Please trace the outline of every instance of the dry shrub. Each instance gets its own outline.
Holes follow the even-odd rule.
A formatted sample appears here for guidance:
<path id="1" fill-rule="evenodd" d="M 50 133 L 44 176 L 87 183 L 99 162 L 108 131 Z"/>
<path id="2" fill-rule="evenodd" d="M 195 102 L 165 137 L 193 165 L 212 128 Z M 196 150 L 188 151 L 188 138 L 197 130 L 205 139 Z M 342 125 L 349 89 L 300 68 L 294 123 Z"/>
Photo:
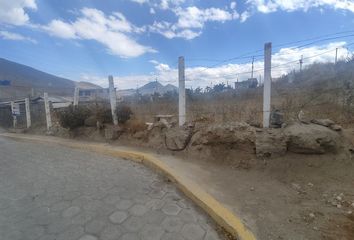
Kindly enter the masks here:
<path id="1" fill-rule="evenodd" d="M 91 112 L 92 112 L 96 119 L 102 123 L 112 123 L 113 119 L 112 118 L 112 113 L 111 109 L 109 105 L 105 104 L 100 105 L 96 104 L 95 106 L 91 106 L 89 107 Z M 133 113 L 130 107 L 122 104 L 117 106 L 116 111 L 118 119 L 118 122 L 123 124 L 127 122 L 131 117 Z"/>
<path id="2" fill-rule="evenodd" d="M 137 132 L 139 132 L 143 131 L 147 129 L 147 124 L 144 122 L 138 119 L 130 119 L 124 124 L 124 128 L 129 132 L 133 134 Z"/>
<path id="3" fill-rule="evenodd" d="M 13 122 L 13 118 L 11 108 L 9 107 L 5 108 L 0 108 L 0 126 L 3 127 L 7 128 L 12 126 Z"/>
<path id="4" fill-rule="evenodd" d="M 133 114 L 132 110 L 131 109 L 128 105 L 118 105 L 116 111 L 118 118 L 118 122 L 123 124 L 127 122 L 131 117 Z"/>
<path id="5" fill-rule="evenodd" d="M 112 123 L 112 113 L 110 108 L 106 106 L 102 106 L 102 107 L 96 109 L 95 112 L 96 119 L 102 123 Z"/>
<path id="6" fill-rule="evenodd" d="M 84 126 L 85 120 L 87 118 L 91 115 L 91 113 L 90 109 L 84 106 L 77 106 L 74 108 L 73 106 L 69 106 L 69 107 L 58 111 L 56 114 L 58 118 L 60 125 L 64 128 L 66 128 L 72 130 L 79 127 Z"/>

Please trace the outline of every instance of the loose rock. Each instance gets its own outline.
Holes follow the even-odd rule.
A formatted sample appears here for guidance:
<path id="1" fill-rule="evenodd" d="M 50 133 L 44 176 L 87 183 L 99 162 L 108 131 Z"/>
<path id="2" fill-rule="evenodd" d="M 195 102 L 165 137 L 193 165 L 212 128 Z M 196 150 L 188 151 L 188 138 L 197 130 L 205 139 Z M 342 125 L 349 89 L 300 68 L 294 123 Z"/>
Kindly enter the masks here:
<path id="1" fill-rule="evenodd" d="M 256 143 L 255 141 L 256 149 L 256 154 L 258 157 L 271 156 L 274 154 L 278 155 L 282 155 L 286 153 L 287 149 L 287 137 L 286 137 L 281 129 L 271 129 L 260 132 L 256 132 Z"/>
<path id="2" fill-rule="evenodd" d="M 288 150 L 295 153 L 308 154 L 323 154 L 329 152 L 336 152 L 341 145 L 341 139 L 339 134 L 333 131 L 326 127 L 314 124 L 293 124 L 285 129 L 284 133 L 288 138 Z"/>
<path id="3" fill-rule="evenodd" d="M 174 128 L 168 129 L 168 130 L 165 135 L 165 144 L 167 149 L 174 151 L 180 151 L 185 149 L 189 142 L 192 136 L 192 128 L 186 127 L 184 128 Z"/>
<path id="4" fill-rule="evenodd" d="M 119 138 L 119 137 L 123 132 L 123 130 L 118 126 L 113 126 L 111 127 L 107 127 L 105 130 L 105 139 L 108 140 L 115 140 Z"/>
<path id="5" fill-rule="evenodd" d="M 326 127 L 330 127 L 330 126 L 335 124 L 335 122 L 329 119 L 315 119 L 311 120 L 311 123 L 318 124 L 316 125 L 321 125 Z"/>

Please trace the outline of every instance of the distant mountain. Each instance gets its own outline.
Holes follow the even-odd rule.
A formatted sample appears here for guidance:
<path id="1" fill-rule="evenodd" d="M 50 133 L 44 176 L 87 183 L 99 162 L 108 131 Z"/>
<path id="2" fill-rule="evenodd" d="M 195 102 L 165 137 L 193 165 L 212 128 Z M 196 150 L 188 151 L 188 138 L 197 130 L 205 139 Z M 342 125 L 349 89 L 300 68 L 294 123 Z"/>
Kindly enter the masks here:
<path id="1" fill-rule="evenodd" d="M 151 95 L 155 93 L 156 92 L 162 95 L 167 92 L 171 91 L 177 91 L 178 89 L 177 87 L 171 84 L 163 85 L 160 82 L 156 81 L 152 81 L 154 82 L 150 82 L 141 87 L 137 89 L 132 89 L 118 90 L 118 96 L 123 97 L 129 96 L 133 95 L 137 93 L 137 91 L 142 95 Z"/>
<path id="2" fill-rule="evenodd" d="M 164 86 L 164 91 L 168 92 L 169 91 L 178 91 L 178 88 L 175 86 L 171 84 L 166 84 L 168 85 Z"/>
<path id="3" fill-rule="evenodd" d="M 84 82 L 80 83 L 67 79 L 60 77 L 55 76 L 24 65 L 1 58 L 0 59 L 0 99 L 11 99 L 22 98 L 30 95 L 34 93 L 36 95 L 41 95 L 46 92 L 51 95 L 62 96 L 71 96 L 73 93 L 76 85 L 81 85 L 86 86 L 83 88 L 100 88 L 99 86 L 89 83 Z"/>
<path id="4" fill-rule="evenodd" d="M 161 93 L 162 90 L 164 86 L 160 83 L 157 81 L 153 81 L 155 82 L 150 82 L 146 84 L 138 89 L 140 94 L 144 95 L 148 95 L 153 94 L 156 92 Z"/>
<path id="5" fill-rule="evenodd" d="M 122 90 L 117 90 L 117 96 L 120 97 L 124 97 L 131 96 L 135 94 L 136 94 L 137 90 L 135 89 L 126 89 Z"/>
<path id="6" fill-rule="evenodd" d="M 156 92 L 162 95 L 163 94 L 169 91 L 177 91 L 178 88 L 171 84 L 165 85 L 165 86 L 158 82 L 159 81 L 153 81 L 155 82 L 150 82 L 146 84 L 138 89 L 140 94 L 144 95 L 148 95 L 153 94 Z"/>

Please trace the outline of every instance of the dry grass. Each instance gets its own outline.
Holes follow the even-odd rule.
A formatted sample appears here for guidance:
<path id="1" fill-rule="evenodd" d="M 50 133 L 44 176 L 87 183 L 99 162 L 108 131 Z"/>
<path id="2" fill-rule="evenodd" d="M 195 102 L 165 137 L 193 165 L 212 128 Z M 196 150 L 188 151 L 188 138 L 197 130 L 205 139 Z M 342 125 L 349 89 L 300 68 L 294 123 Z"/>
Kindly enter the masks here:
<path id="1" fill-rule="evenodd" d="M 272 95 L 272 109 L 278 109 L 284 113 L 284 117 L 287 122 L 296 120 L 300 109 L 305 113 L 305 117 L 310 119 L 317 118 L 329 118 L 342 125 L 348 127 L 354 125 L 354 113 L 352 108 L 343 105 L 343 97 L 340 90 L 336 89 L 332 90 L 322 90 L 310 89 L 305 91 L 292 88 L 274 88 Z M 237 121 L 242 121 L 254 125 L 261 125 L 263 104 L 262 93 L 262 88 L 257 89 L 247 90 L 243 92 L 233 92 L 222 93 L 217 96 L 205 96 L 192 99 L 187 99 L 187 121 L 194 121 L 202 119 L 206 119 L 211 122 L 222 123 Z M 154 116 L 158 114 L 167 114 L 178 115 L 178 103 L 175 101 L 159 101 L 140 104 L 136 103 L 130 104 L 136 119 L 146 122 L 153 121 Z"/>
<path id="2" fill-rule="evenodd" d="M 123 124 L 123 127 L 131 133 L 133 134 L 137 132 L 143 131 L 147 129 L 147 126 L 145 122 L 139 119 L 136 119 L 134 118 L 127 121 L 127 122 Z"/>
<path id="3" fill-rule="evenodd" d="M 314 64 L 308 67 L 301 72 L 294 75 L 288 75 L 278 79 L 274 79 L 272 85 L 272 96 L 271 101 L 273 110 L 277 109 L 283 112 L 286 123 L 297 119 L 298 114 L 301 110 L 305 113 L 305 117 L 309 119 L 318 118 L 329 118 L 345 127 L 350 127 L 354 126 L 354 59 L 346 61 L 342 61 L 335 65 L 330 63 L 320 64 Z M 218 123 L 224 123 L 236 121 L 242 121 L 247 122 L 253 125 L 260 125 L 262 121 L 263 95 L 263 87 L 256 88 L 258 89 L 235 90 L 219 93 L 210 93 L 189 95 L 186 102 L 187 112 L 187 121 L 194 121 L 202 119 Z M 172 114 L 177 116 L 178 112 L 178 100 L 168 100 L 158 99 L 157 101 L 144 103 L 129 103 L 135 115 L 135 117 L 144 121 L 152 121 L 154 116 L 158 114 Z"/>

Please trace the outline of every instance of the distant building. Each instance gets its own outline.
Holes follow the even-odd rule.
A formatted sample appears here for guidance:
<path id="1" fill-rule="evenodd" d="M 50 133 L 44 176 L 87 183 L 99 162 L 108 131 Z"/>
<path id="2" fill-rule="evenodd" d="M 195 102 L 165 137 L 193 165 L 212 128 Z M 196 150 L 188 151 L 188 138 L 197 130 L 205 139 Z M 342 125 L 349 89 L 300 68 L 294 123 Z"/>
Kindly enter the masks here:
<path id="1" fill-rule="evenodd" d="M 109 89 L 107 88 L 100 88 L 96 89 L 80 89 L 79 92 L 79 101 L 85 101 L 102 100 L 108 100 L 109 98 Z"/>
<path id="2" fill-rule="evenodd" d="M 64 108 L 68 107 L 73 104 L 73 98 L 71 97 L 50 96 L 49 95 L 48 100 L 52 105 L 53 109 Z M 41 102 L 44 102 L 44 98 L 40 96 L 32 99 L 31 100 L 31 101 L 33 104 Z"/>
<path id="3" fill-rule="evenodd" d="M 256 88 L 258 86 L 258 82 L 257 78 L 249 78 L 248 80 L 240 82 L 235 82 L 235 89 L 249 89 Z"/>

